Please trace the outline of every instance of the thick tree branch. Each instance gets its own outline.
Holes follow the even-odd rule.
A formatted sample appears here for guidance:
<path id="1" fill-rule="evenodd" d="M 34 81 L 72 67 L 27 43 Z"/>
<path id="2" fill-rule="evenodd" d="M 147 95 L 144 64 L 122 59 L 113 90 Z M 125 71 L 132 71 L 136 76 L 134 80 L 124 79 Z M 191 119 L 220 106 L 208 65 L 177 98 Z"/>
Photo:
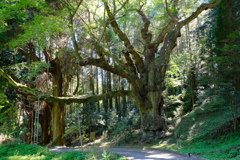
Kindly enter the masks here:
<path id="1" fill-rule="evenodd" d="M 170 55 L 172 51 L 177 44 L 176 43 L 177 38 L 180 32 L 180 28 L 177 26 L 165 36 L 163 45 L 160 50 L 159 53 L 160 56 L 156 59 L 156 60 L 158 64 L 155 69 L 156 73 L 156 84 L 161 85 L 156 87 L 158 88 L 159 89 L 165 88 L 161 86 L 163 83 L 165 76 L 167 68 L 169 63 Z"/>
<path id="2" fill-rule="evenodd" d="M 45 97 L 43 96 L 44 99 L 49 102 L 56 102 L 69 104 L 72 103 L 81 103 L 98 102 L 100 100 L 113 98 L 119 96 L 131 96 L 131 91 L 121 90 L 119 91 L 114 91 L 106 93 L 101 95 L 89 96 L 72 97 L 55 97 L 51 96 Z"/>
<path id="3" fill-rule="evenodd" d="M 127 62 L 127 67 L 128 65 L 130 69 L 133 73 L 134 74 L 136 75 L 137 74 L 136 69 L 132 60 L 130 57 L 130 55 L 128 51 L 122 51 L 123 54 Z"/>
<path id="4" fill-rule="evenodd" d="M 203 4 L 198 7 L 196 11 L 192 13 L 189 17 L 184 20 L 183 19 L 180 23 L 179 21 L 179 27 L 181 28 L 185 25 L 189 23 L 194 19 L 201 13 L 205 10 L 214 8 L 215 7 L 222 1 L 220 0 L 216 0 L 215 2 L 208 4 Z"/>
<path id="5" fill-rule="evenodd" d="M 82 58 L 79 53 L 80 49 L 79 44 L 78 46 L 77 40 L 75 34 L 75 32 L 73 20 L 73 16 L 71 14 L 70 12 L 69 21 L 69 27 L 71 31 L 71 38 L 73 43 L 74 51 L 75 49 L 75 54 L 80 61 Z"/>
<path id="6" fill-rule="evenodd" d="M 116 62 L 114 68 L 119 70 L 116 72 L 121 73 L 125 73 L 124 78 L 126 78 L 129 80 L 131 79 L 129 79 L 130 77 L 135 78 L 136 73 L 136 69 L 133 63 L 131 58 L 129 56 L 129 52 L 127 58 L 125 53 L 124 55 L 126 59 L 127 63 L 132 64 L 130 65 L 126 65 L 124 61 L 120 59 L 114 54 L 113 54 L 108 51 L 101 45 L 100 46 L 98 42 L 93 42 L 93 43 L 95 47 L 96 52 L 99 56 L 103 64 L 104 61 L 104 68 L 100 67 L 98 62 L 96 63 L 91 60 L 94 64 L 91 64 L 97 66 L 101 68 L 109 71 L 113 73 L 114 69 L 109 70 L 109 68 L 112 68 L 113 66 L 109 64 L 109 63 L 105 58 L 103 55 L 110 57 Z M 81 62 L 82 66 L 83 65 L 86 65 L 86 59 Z M 83 61 L 85 64 L 82 63 Z M 129 78 L 127 78 L 128 76 Z"/>
<path id="7" fill-rule="evenodd" d="M 132 75 L 128 73 L 128 71 L 123 70 L 123 69 L 116 65 L 115 66 L 111 65 L 109 65 L 109 64 L 106 60 L 101 58 L 97 59 L 92 58 L 88 58 L 86 59 L 85 59 L 81 61 L 79 61 L 79 63 L 81 66 L 92 65 L 99 67 L 112 73 L 120 76 L 127 79 L 127 80 L 131 82 L 135 80 L 136 80 L 137 76 L 136 75 Z"/>
<path id="8" fill-rule="evenodd" d="M 147 17 L 142 10 L 137 10 L 137 13 L 141 16 L 144 23 L 144 26 L 141 30 L 141 34 L 143 39 L 144 39 L 147 44 L 150 44 L 152 39 L 152 34 L 150 33 L 149 32 L 150 21 Z"/>
<path id="9" fill-rule="evenodd" d="M 101 95 L 89 96 L 70 97 L 56 97 L 49 95 L 48 95 L 45 93 L 40 92 L 30 88 L 25 85 L 18 83 L 11 78 L 11 76 L 10 76 L 1 69 L 0 70 L 0 75 L 1 75 L 8 80 L 9 83 L 14 86 L 14 87 L 27 92 L 30 96 L 31 95 L 30 99 L 35 101 L 36 100 L 37 100 L 39 96 L 41 100 L 45 100 L 49 102 L 54 102 L 65 103 L 69 104 L 70 103 L 83 103 L 92 102 L 96 102 L 100 100 L 107 99 L 119 96 L 123 96 L 127 95 L 128 96 L 132 96 L 130 91 L 123 90 L 110 92 Z"/>
<path id="10" fill-rule="evenodd" d="M 4 72 L 5 71 L 0 68 L 0 75 L 1 75 L 6 79 L 7 79 L 10 84 L 17 88 L 27 92 L 32 95 L 37 95 L 39 93 L 41 92 L 39 92 L 34 90 L 28 87 L 27 86 L 17 82 L 14 80 L 13 79 L 11 76 Z"/>
<path id="11" fill-rule="evenodd" d="M 155 41 L 154 42 L 154 46 L 157 48 L 158 47 L 160 43 L 162 43 L 166 34 L 173 28 L 176 23 L 175 21 L 170 21 L 167 25 L 167 27 L 166 25 L 157 37 Z"/>
<path id="12" fill-rule="evenodd" d="M 29 53 L 23 49 L 19 47 L 15 48 L 15 50 L 16 51 L 13 51 L 17 53 L 18 51 L 18 55 L 22 55 L 25 56 L 34 61 L 40 61 L 40 59 L 35 55 L 37 54 L 33 54 Z"/>
<path id="13" fill-rule="evenodd" d="M 107 2 L 104 2 L 105 8 L 107 12 L 109 18 L 109 22 L 112 27 L 114 31 L 118 36 L 124 43 L 124 45 L 132 55 L 132 57 L 134 61 L 134 63 L 137 68 L 138 72 L 143 73 L 144 73 L 145 69 L 143 60 L 140 56 L 138 52 L 135 48 L 131 43 L 129 39 L 125 33 L 121 30 L 113 14 L 112 14 L 108 5 Z"/>
<path id="14" fill-rule="evenodd" d="M 95 47 L 96 52 L 99 56 L 101 58 L 106 60 L 104 56 L 102 55 L 105 55 L 109 57 L 110 57 L 122 67 L 124 67 L 124 62 L 118 58 L 115 54 L 113 54 L 109 51 L 105 49 L 101 44 L 96 41 L 94 41 L 93 44 Z M 96 40 L 96 38 L 92 36 L 94 40 L 95 38 Z"/>
<path id="15" fill-rule="evenodd" d="M 47 49 L 49 48 L 45 47 L 43 51 L 45 58 L 45 60 L 48 64 L 49 63 L 51 59 L 51 54 L 50 56 L 51 52 L 51 51 Z"/>
<path id="16" fill-rule="evenodd" d="M 74 96 L 79 90 L 80 83 L 80 79 L 79 74 L 77 71 L 76 75 L 77 79 L 77 84 L 76 82 L 77 85 L 73 93 Z"/>

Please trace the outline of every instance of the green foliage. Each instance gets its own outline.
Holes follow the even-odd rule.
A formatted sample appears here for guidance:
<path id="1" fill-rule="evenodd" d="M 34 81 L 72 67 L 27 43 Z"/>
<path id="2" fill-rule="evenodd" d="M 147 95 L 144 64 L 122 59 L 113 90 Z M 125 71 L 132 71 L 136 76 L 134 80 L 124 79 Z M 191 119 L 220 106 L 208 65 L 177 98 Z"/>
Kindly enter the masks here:
<path id="1" fill-rule="evenodd" d="M 48 63 L 40 61 L 36 61 L 29 64 L 26 62 L 19 63 L 14 65 L 8 66 L 7 69 L 14 72 L 14 74 L 16 77 L 25 81 L 28 80 L 33 81 L 31 80 L 40 74 L 44 71 L 45 71 L 51 66 Z"/>
<path id="2" fill-rule="evenodd" d="M 23 31 L 22 27 L 21 26 L 28 21 L 30 21 L 33 17 L 38 11 L 43 10 L 44 2 L 43 0 L 38 0 L 34 1 L 30 0 L 15 0 L 17 1 L 2 0 L 0 3 L 0 38 L 0 49 L 4 48 L 6 47 L 6 43 L 13 39 L 16 39 L 18 35 L 22 33 Z"/>
<path id="3" fill-rule="evenodd" d="M 10 105 L 6 95 L 2 92 L 0 90 L 0 98 L 1 96 L 0 101 L 0 112 L 1 110 L 2 109 L 6 106 L 9 106 Z"/>
<path id="4" fill-rule="evenodd" d="M 122 157 L 117 154 L 111 152 L 107 149 L 105 148 L 102 149 L 96 148 L 92 150 L 90 150 L 92 151 L 88 153 L 85 157 L 86 160 L 127 160 L 126 158 Z"/>
<path id="5" fill-rule="evenodd" d="M 20 143 L 6 143 L 8 144 L 0 145 L 0 155 L 3 160 L 11 159 L 15 160 L 20 159 L 18 160 L 26 159 L 30 159 L 35 160 L 33 159 L 52 160 L 66 160 L 70 159 L 77 160 L 84 160 L 85 154 L 81 152 L 68 152 L 59 154 L 50 152 L 48 148 L 44 147 L 37 146 L 28 144 Z"/>
<path id="6" fill-rule="evenodd" d="M 15 160 L 20 159 L 50 159 L 53 157 L 50 155 L 50 151 L 46 148 L 43 147 L 26 144 L 20 143 L 6 143 L 8 144 L 0 145 L 0 157 L 4 160 L 11 159 Z"/>
<path id="7" fill-rule="evenodd" d="M 34 17 L 34 18 L 31 22 L 23 24 L 21 28 L 25 30 L 25 32 L 15 40 L 8 43 L 9 46 L 12 47 L 22 45 L 31 40 L 34 39 L 35 44 L 37 44 L 38 49 L 43 49 L 48 43 L 48 39 L 45 37 L 51 37 L 49 36 L 55 35 L 61 32 L 66 32 L 67 27 L 65 24 L 67 23 L 61 18 L 56 16 L 50 15 L 48 16 L 41 15 Z"/>
<path id="8" fill-rule="evenodd" d="M 18 133 L 20 128 L 20 126 L 18 126 L 16 122 L 17 120 L 17 109 L 12 107 L 1 106 L 0 115 L 0 133 L 6 134 L 9 135 L 14 135 Z"/>
<path id="9" fill-rule="evenodd" d="M 230 111 L 229 112 L 229 107 L 225 107 L 217 105 L 214 106 L 210 104 L 206 103 L 205 104 L 195 109 L 186 115 L 181 118 L 177 120 L 175 128 L 175 140 L 178 140 L 178 142 L 189 140 L 193 140 L 193 141 L 198 137 L 202 137 L 200 138 L 206 137 L 211 138 L 217 137 L 232 130 L 232 115 Z M 184 144 L 181 145 L 183 145 L 190 144 L 188 143 Z"/>
<path id="10" fill-rule="evenodd" d="M 11 103 L 7 96 L 2 92 L 0 90 L 0 134 L 4 134 L 13 136 L 17 136 L 19 132 L 20 128 L 21 127 L 17 125 L 17 108 L 13 106 L 13 103 Z"/>
<path id="11" fill-rule="evenodd" d="M 83 153 L 78 151 L 75 151 L 71 152 L 67 152 L 63 153 L 59 156 L 55 158 L 52 159 L 61 160 L 71 160 L 69 159 L 74 160 L 84 160 L 85 159 L 84 156 L 85 158 L 85 153 Z"/>
<path id="12" fill-rule="evenodd" d="M 118 143 L 114 144 L 118 146 L 121 145 L 131 145 L 136 144 L 140 141 L 141 137 L 140 128 L 139 130 L 140 123 L 140 119 L 139 114 L 138 116 L 134 116 L 130 118 L 127 118 L 118 122 L 110 127 L 109 128 L 107 133 L 108 139 L 111 139 L 111 141 L 115 141 Z"/>
<path id="13" fill-rule="evenodd" d="M 179 150 L 180 151 L 186 153 L 191 153 L 206 158 L 213 160 L 225 159 L 234 160 L 239 158 L 239 136 L 240 130 L 236 130 L 238 131 L 227 133 L 229 134 L 225 133 L 227 135 L 220 136 L 213 139 L 207 138 L 209 139 L 203 138 L 199 138 L 193 141 L 187 143 L 192 145 L 186 146 Z"/>
<path id="14" fill-rule="evenodd" d="M 30 41 L 34 39 L 34 43 L 39 49 L 43 49 L 47 44 L 49 39 L 47 37 L 58 34 L 64 30 L 66 33 L 67 27 L 65 20 L 60 16 L 64 16 L 65 12 L 58 13 L 54 11 L 48 7 L 44 0 L 38 0 L 34 1 L 30 0 L 19 0 L 12 2 L 6 0 L 0 3 L 0 30 L 3 35 L 4 41 L 11 49 L 18 46 L 25 45 L 25 43 Z M 11 41 L 8 37 L 10 33 L 12 39 Z M 16 32 L 13 36 L 11 32 Z"/>

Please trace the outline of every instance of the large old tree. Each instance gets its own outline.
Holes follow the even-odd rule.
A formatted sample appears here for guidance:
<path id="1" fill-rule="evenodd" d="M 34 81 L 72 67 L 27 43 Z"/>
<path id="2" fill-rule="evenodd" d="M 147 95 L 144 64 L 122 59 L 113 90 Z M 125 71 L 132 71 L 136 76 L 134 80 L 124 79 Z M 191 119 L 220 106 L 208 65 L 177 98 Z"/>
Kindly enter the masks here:
<path id="1" fill-rule="evenodd" d="M 119 58 L 115 53 L 105 49 L 101 43 L 97 41 L 95 35 L 90 34 L 93 39 L 92 45 L 94 45 L 98 58 L 88 58 L 80 62 L 80 65 L 94 65 L 102 68 L 127 79 L 131 86 L 131 95 L 135 102 L 135 105 L 139 108 L 141 116 L 141 127 L 143 134 L 142 140 L 145 141 L 154 137 L 160 132 L 164 130 L 165 126 L 164 119 L 161 115 L 162 108 L 164 104 L 162 94 L 165 89 L 165 83 L 164 81 L 169 62 L 170 56 L 172 51 L 176 45 L 177 38 L 181 36 L 181 28 L 189 23 L 205 10 L 216 7 L 220 0 L 217 0 L 212 3 L 206 4 L 202 4 L 191 12 L 189 13 L 184 12 L 185 7 L 181 1 L 175 0 L 169 2 L 166 0 L 164 2 L 152 3 L 165 6 L 163 11 L 159 6 L 159 11 L 155 11 L 155 15 L 145 12 L 144 4 L 139 3 L 139 5 L 132 8 L 130 2 L 126 1 L 117 5 L 118 1 L 109 2 L 104 0 L 104 6 L 107 16 L 105 26 L 109 26 L 109 27 L 117 38 L 122 42 L 123 47 Z M 142 21 L 136 24 L 142 26 L 139 32 L 137 31 L 124 32 L 124 28 L 121 23 L 120 19 L 124 18 L 124 16 L 135 16 L 131 20 L 141 17 Z M 154 19 L 153 16 L 159 16 L 161 14 L 165 16 L 164 21 L 154 22 L 156 24 L 151 24 L 151 19 Z M 141 42 L 142 47 L 134 45 L 135 37 L 138 37 L 137 41 Z M 110 63 L 107 57 L 113 59 L 114 63 Z M 138 14 L 131 13 L 133 14 L 126 13 L 130 10 Z M 141 36 L 136 36 L 132 34 L 141 34 Z M 125 26 L 129 28 L 134 26 Z"/>
<path id="2" fill-rule="evenodd" d="M 85 98 L 77 97 L 66 97 L 62 90 L 57 88 L 61 86 L 63 82 L 57 77 L 61 77 L 61 70 L 56 55 L 51 64 L 55 70 L 51 73 L 58 79 L 53 79 L 55 88 L 52 95 L 46 95 L 42 94 L 41 98 L 54 103 L 52 110 L 53 114 L 53 138 L 57 145 L 63 145 L 65 140 L 62 140 L 64 132 L 63 118 L 64 110 L 61 104 L 74 102 L 79 103 L 98 101 L 101 99 L 105 99 L 121 95 L 127 95 L 132 97 L 141 114 L 141 129 L 143 134 L 142 141 L 150 140 L 165 129 L 165 124 L 164 119 L 162 116 L 163 99 L 162 94 L 165 89 L 165 85 L 164 81 L 169 62 L 170 56 L 176 44 L 177 38 L 181 36 L 181 28 L 188 24 L 205 10 L 216 7 L 220 0 L 202 4 L 197 1 L 188 1 L 170 0 L 172 1 L 162 0 L 157 2 L 153 1 L 123 1 L 111 0 L 93 1 L 95 0 L 77 2 L 65 0 L 56 0 L 51 6 L 63 8 L 65 16 L 59 15 L 63 19 L 67 19 L 69 36 L 71 36 L 71 40 L 65 42 L 70 44 L 68 47 L 61 50 L 62 54 L 65 52 L 71 51 L 77 60 L 73 61 L 79 66 L 94 65 L 124 78 L 131 84 L 131 91 L 117 91 Z M 36 96 L 40 93 L 16 82 L 1 69 L 0 74 L 6 78 L 16 87 Z M 88 53 L 89 47 L 94 53 Z M 51 43 L 49 48 L 54 47 Z M 59 34 L 62 35 L 64 31 Z M 58 38 L 62 36 L 55 36 Z"/>

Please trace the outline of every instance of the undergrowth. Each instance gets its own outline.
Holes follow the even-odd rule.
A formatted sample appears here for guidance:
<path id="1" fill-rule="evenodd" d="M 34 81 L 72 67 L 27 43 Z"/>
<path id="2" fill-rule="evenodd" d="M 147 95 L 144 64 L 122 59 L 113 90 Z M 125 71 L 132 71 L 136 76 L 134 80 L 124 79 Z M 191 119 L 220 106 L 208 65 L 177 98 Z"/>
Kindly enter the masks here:
<path id="1" fill-rule="evenodd" d="M 179 151 L 185 153 L 190 153 L 201 156 L 202 157 L 207 158 L 211 160 L 217 160 L 221 159 L 234 160 L 240 159 L 240 128 L 239 130 L 214 138 L 209 138 L 203 137 L 202 139 L 198 138 L 194 141 L 194 140 L 189 141 L 189 145 L 186 145 L 178 150 Z"/>
<path id="2" fill-rule="evenodd" d="M 50 152 L 48 148 L 39 146 L 22 143 L 18 142 L 13 142 L 15 143 L 9 143 L 1 145 L 0 146 L 0 159 L 3 160 L 37 160 L 35 159 L 42 160 L 122 160 L 126 159 L 118 155 L 110 152 L 106 150 L 97 150 L 90 152 L 85 153 L 83 152 L 76 151 L 70 152 L 58 153 Z"/>

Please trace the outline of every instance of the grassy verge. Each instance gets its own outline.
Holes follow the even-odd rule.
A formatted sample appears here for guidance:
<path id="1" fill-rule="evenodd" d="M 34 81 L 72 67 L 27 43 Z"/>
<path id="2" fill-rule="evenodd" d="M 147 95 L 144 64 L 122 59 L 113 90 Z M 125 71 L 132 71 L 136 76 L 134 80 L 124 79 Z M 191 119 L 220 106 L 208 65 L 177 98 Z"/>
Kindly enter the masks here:
<path id="1" fill-rule="evenodd" d="M 77 151 L 61 153 L 55 153 L 51 152 L 48 148 L 44 147 L 27 144 L 16 142 L 15 143 L 11 143 L 0 145 L 0 154 L 1 160 L 37 160 L 35 159 L 42 160 L 70 160 L 68 159 L 75 160 L 125 160 L 125 158 L 107 151 L 97 150 L 96 150 L 92 152 L 85 153 Z"/>
<path id="2" fill-rule="evenodd" d="M 207 138 L 198 139 L 194 142 L 195 141 L 191 141 L 189 142 L 190 144 L 183 147 L 178 150 L 181 152 L 188 153 L 192 153 L 211 160 L 217 160 L 221 159 L 234 160 L 240 159 L 240 130 L 234 132 L 232 132 L 226 135 L 221 136 L 215 139 L 205 139 Z"/>

